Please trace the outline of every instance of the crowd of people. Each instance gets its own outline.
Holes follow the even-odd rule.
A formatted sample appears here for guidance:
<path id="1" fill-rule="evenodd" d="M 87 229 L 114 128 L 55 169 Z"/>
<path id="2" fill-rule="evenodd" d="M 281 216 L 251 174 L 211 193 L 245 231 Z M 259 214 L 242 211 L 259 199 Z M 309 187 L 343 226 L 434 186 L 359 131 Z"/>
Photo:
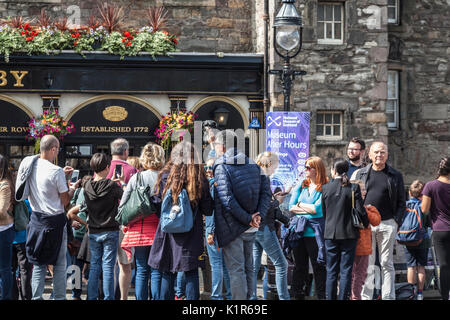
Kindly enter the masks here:
<path id="1" fill-rule="evenodd" d="M 415 297 L 422 300 L 428 253 L 431 241 L 435 249 L 440 270 L 440 292 L 443 300 L 448 300 L 450 285 L 450 157 L 441 158 L 436 171 L 437 178 L 427 183 L 415 180 L 409 187 L 409 201 L 406 196 L 402 174 L 387 163 L 388 147 L 382 142 L 373 142 L 367 153 L 364 141 L 355 137 L 347 144 L 347 158 L 335 159 L 328 173 L 323 160 L 316 156 L 309 157 L 305 164 L 305 177 L 295 186 L 271 191 L 271 177 L 279 166 L 278 156 L 272 152 L 262 152 L 254 161 L 236 148 L 236 136 L 231 130 L 217 132 L 211 142 L 212 149 L 204 165 L 200 150 L 186 140 L 174 145 L 168 160 L 161 146 L 153 143 L 145 145 L 139 158 L 129 156 L 129 143 L 123 138 L 111 142 L 111 156 L 96 152 L 89 161 L 93 176 L 85 176 L 77 181 L 67 182 L 74 169 L 68 166 L 61 168 L 55 164 L 60 148 L 58 139 L 51 135 L 43 136 L 40 145 L 40 154 L 24 158 L 16 175 L 10 170 L 7 157 L 0 155 L 0 298 L 4 300 L 43 300 L 46 277 L 51 270 L 53 286 L 52 299 L 66 300 L 68 267 L 76 266 L 80 271 L 75 282 L 87 284 L 87 300 L 127 300 L 132 279 L 132 266 L 135 266 L 135 294 L 137 300 L 200 300 L 199 268 L 205 268 L 205 253 L 211 268 L 211 299 L 244 300 L 257 298 L 257 280 L 263 253 L 271 260 L 275 269 L 276 290 L 280 300 L 305 300 L 310 264 L 313 272 L 315 297 L 324 300 L 374 300 L 376 259 L 381 267 L 381 300 L 396 300 L 395 283 L 394 246 L 407 212 L 423 213 L 427 218 L 424 225 L 432 228 L 431 240 L 425 234 L 418 244 L 404 245 L 408 269 L 407 280 L 416 286 Z M 140 213 L 139 217 L 122 225 L 118 216 L 131 211 Z M 81 286 L 74 286 L 72 299 L 81 300 Z M 291 289 L 288 284 L 289 260 L 294 264 Z M 176 227 L 170 224 L 183 218 L 184 222 Z M 286 211 L 280 207 L 284 202 L 289 204 Z"/>

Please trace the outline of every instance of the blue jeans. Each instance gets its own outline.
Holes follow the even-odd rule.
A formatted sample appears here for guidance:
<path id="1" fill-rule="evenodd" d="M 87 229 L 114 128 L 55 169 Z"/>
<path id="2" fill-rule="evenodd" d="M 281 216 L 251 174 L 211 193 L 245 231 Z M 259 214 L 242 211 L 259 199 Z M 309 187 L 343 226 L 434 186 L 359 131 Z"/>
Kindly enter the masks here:
<path id="1" fill-rule="evenodd" d="M 71 257 L 69 253 L 67 255 L 68 263 L 67 268 L 68 266 L 68 276 L 70 277 L 74 272 L 72 283 L 73 287 L 72 292 L 72 298 L 81 298 L 82 290 L 82 272 L 84 263 L 83 261 L 78 259 L 76 255 Z M 74 278 L 77 277 L 77 279 Z"/>
<path id="2" fill-rule="evenodd" d="M 61 246 L 59 251 L 56 264 L 53 267 L 53 298 L 56 300 L 66 300 L 66 288 L 67 280 L 66 276 L 67 266 L 67 259 L 66 255 L 67 249 L 67 235 L 66 228 L 64 225 L 64 229 L 63 236 Z M 45 287 L 45 278 L 47 271 L 47 265 L 33 265 L 32 282 L 32 300 L 43 300 L 43 295 Z"/>
<path id="3" fill-rule="evenodd" d="M 185 273 L 183 272 L 178 272 L 177 274 L 175 290 L 175 293 L 177 297 L 181 297 L 185 295 L 186 287 L 186 280 Z"/>
<path id="4" fill-rule="evenodd" d="M 326 282 L 326 300 L 336 300 L 337 296 L 337 287 L 338 275 L 339 277 L 339 300 L 349 300 L 351 295 L 351 290 L 352 272 L 357 242 L 357 239 L 349 239 L 345 240 L 325 240 L 326 252 L 326 269 L 327 273 Z"/>
<path id="5" fill-rule="evenodd" d="M 119 231 L 110 231 L 93 234 L 89 234 L 89 249 L 91 254 L 90 261 L 90 267 L 88 287 L 88 300 L 97 300 L 98 296 L 98 286 L 100 274 L 103 270 L 103 284 L 104 300 L 114 300 L 114 266 L 116 261 L 119 238 Z"/>
<path id="6" fill-rule="evenodd" d="M 211 267 L 212 286 L 211 291 L 211 300 L 223 300 L 224 298 L 222 294 L 223 284 L 225 284 L 226 291 L 225 296 L 227 300 L 231 300 L 230 279 L 227 268 L 226 268 L 223 257 L 222 249 L 218 248 L 217 243 L 217 239 L 214 235 L 214 244 L 212 245 L 206 244 L 209 260 Z M 207 238 L 209 234 L 205 234 L 205 238 Z"/>
<path id="7" fill-rule="evenodd" d="M 0 300 L 11 300 L 11 295 L 13 282 L 12 265 L 12 243 L 15 236 L 15 232 L 13 227 L 11 227 L 6 230 L 0 232 L 0 291 Z"/>
<path id="8" fill-rule="evenodd" d="M 136 293 L 136 300 L 148 300 L 149 295 L 148 284 L 150 278 L 152 300 L 159 300 L 160 289 L 161 281 L 161 277 L 160 272 L 156 269 L 151 268 L 147 263 L 151 248 L 151 246 L 139 246 L 135 247 L 136 271 L 135 289 Z"/>
<path id="9" fill-rule="evenodd" d="M 254 277 L 253 254 L 253 249 L 255 238 L 255 233 L 246 233 L 244 232 L 226 246 L 222 248 L 225 264 L 227 267 L 230 277 L 230 286 L 233 300 L 248 300 L 252 294 Z"/>
<path id="10" fill-rule="evenodd" d="M 283 253 L 277 236 L 275 230 L 271 231 L 268 226 L 265 226 L 264 231 L 256 231 L 256 237 L 253 249 L 254 267 L 254 275 L 252 297 L 251 299 L 257 300 L 256 292 L 257 288 L 257 276 L 261 263 L 261 257 L 263 250 L 265 251 L 273 263 L 276 271 L 276 276 L 275 278 L 278 295 L 280 300 L 290 300 L 290 295 L 289 295 L 287 279 L 288 263 Z"/>
<path id="11" fill-rule="evenodd" d="M 198 269 L 196 269 L 184 272 L 186 281 L 186 300 L 199 300 L 199 278 Z M 177 273 L 166 272 L 162 272 L 161 283 L 161 295 L 160 293 L 161 300 L 174 300 L 175 293 L 174 289 L 177 276 Z"/>

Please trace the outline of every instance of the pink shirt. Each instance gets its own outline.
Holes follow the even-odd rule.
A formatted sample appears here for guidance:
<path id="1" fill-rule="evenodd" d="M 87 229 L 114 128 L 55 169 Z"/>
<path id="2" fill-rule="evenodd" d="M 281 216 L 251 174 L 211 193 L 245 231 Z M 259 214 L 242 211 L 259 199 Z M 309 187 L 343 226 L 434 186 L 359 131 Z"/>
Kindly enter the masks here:
<path id="1" fill-rule="evenodd" d="M 115 170 L 116 164 L 121 164 L 124 176 L 124 180 L 127 185 L 130 179 L 137 171 L 136 169 L 125 161 L 121 160 L 112 160 L 110 166 L 110 170 L 107 176 L 108 179 L 112 179 Z"/>

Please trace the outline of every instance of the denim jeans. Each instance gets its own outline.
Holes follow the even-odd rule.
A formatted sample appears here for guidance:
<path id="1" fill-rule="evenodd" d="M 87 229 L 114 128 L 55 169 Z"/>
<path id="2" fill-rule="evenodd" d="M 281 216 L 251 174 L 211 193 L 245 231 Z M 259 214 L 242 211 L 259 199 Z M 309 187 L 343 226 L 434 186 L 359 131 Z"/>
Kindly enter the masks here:
<path id="1" fill-rule="evenodd" d="M 226 291 L 225 296 L 227 300 L 231 300 L 230 279 L 228 271 L 224 262 L 223 256 L 222 249 L 218 248 L 217 243 L 217 239 L 214 235 L 214 245 L 206 244 L 209 260 L 211 267 L 211 280 L 212 284 L 211 293 L 211 300 L 223 300 L 224 298 L 222 294 L 223 290 L 223 283 L 225 286 Z M 209 234 L 205 234 L 205 238 L 207 238 Z"/>
<path id="2" fill-rule="evenodd" d="M 71 277 L 73 273 L 72 282 L 72 298 L 77 298 L 81 299 L 82 289 L 82 272 L 84 263 L 83 261 L 78 259 L 76 255 L 71 257 L 69 253 L 67 257 L 68 261 L 68 277 Z M 77 279 L 74 278 L 77 277 Z"/>
<path id="3" fill-rule="evenodd" d="M 161 279 L 161 292 L 160 294 L 161 300 L 174 300 L 175 294 L 175 284 L 177 276 L 177 273 L 166 272 L 162 272 Z M 186 287 L 186 300 L 199 300 L 199 279 L 198 268 L 189 271 L 185 271 Z"/>
<path id="4" fill-rule="evenodd" d="M 326 296 L 327 300 L 337 300 L 337 288 L 338 276 L 339 278 L 339 300 L 349 300 L 351 295 L 352 272 L 357 242 L 357 239 L 337 240 L 325 240 L 326 252 L 326 266 L 327 270 L 326 289 Z"/>
<path id="5" fill-rule="evenodd" d="M 253 249 L 254 269 L 254 274 L 252 295 L 251 299 L 256 301 L 257 297 L 256 293 L 257 287 L 257 276 L 261 263 L 261 256 L 264 249 L 273 263 L 276 271 L 276 276 L 275 278 L 278 296 L 280 300 L 290 300 L 290 295 L 289 295 L 287 279 L 288 263 L 283 253 L 277 236 L 275 230 L 271 231 L 268 226 L 265 226 L 264 231 L 257 231 Z"/>
<path id="6" fill-rule="evenodd" d="M 98 296 L 98 286 L 100 274 L 103 271 L 103 284 L 104 300 L 114 300 L 114 266 L 116 261 L 119 238 L 119 231 L 110 231 L 93 234 L 89 234 L 89 249 L 91 254 L 90 261 L 90 266 L 88 288 L 88 300 L 97 300 Z"/>
<path id="7" fill-rule="evenodd" d="M 150 278 L 150 284 L 151 290 L 152 300 L 159 300 L 160 289 L 161 281 L 161 277 L 160 272 L 156 269 L 151 268 L 148 264 L 148 258 L 151 250 L 151 246 L 139 246 L 135 247 L 136 271 L 135 288 L 136 296 L 136 300 L 148 300 L 149 295 L 148 284 Z"/>
<path id="8" fill-rule="evenodd" d="M 185 296 L 186 286 L 186 280 L 185 273 L 183 272 L 178 272 L 177 275 L 175 287 L 175 294 L 178 298 L 179 297 Z"/>
<path id="9" fill-rule="evenodd" d="M 230 277 L 230 286 L 233 300 L 245 300 L 249 299 L 252 293 L 254 273 L 253 260 L 253 248 L 255 240 L 255 233 L 246 233 L 244 232 L 234 240 L 224 247 L 223 248 L 223 253 L 225 264 L 227 267 Z"/>
<path id="10" fill-rule="evenodd" d="M 0 300 L 11 300 L 11 295 L 13 283 L 12 264 L 12 243 L 15 236 L 15 232 L 12 226 L 5 231 L 0 232 L 0 295 Z"/>
<path id="11" fill-rule="evenodd" d="M 66 256 L 67 248 L 67 233 L 65 225 L 63 235 L 61 246 L 59 251 L 56 264 L 53 267 L 53 298 L 56 300 L 66 300 L 66 292 L 67 280 L 66 276 L 67 266 L 67 260 Z M 43 300 L 43 295 L 45 287 L 45 278 L 47 271 L 47 265 L 33 265 L 32 282 L 32 300 Z"/>

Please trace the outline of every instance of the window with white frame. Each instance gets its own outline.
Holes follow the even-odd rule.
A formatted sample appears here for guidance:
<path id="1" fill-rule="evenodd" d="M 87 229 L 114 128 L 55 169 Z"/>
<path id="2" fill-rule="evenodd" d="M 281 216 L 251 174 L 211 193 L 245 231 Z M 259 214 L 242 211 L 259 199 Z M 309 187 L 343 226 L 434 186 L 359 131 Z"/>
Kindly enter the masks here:
<path id="1" fill-rule="evenodd" d="M 387 125 L 389 129 L 399 129 L 399 71 L 393 70 L 388 70 L 388 79 L 387 84 L 388 94 L 386 108 L 387 121 Z"/>
<path id="2" fill-rule="evenodd" d="M 316 135 L 317 139 L 324 140 L 338 140 L 342 139 L 343 133 L 343 112 L 339 111 L 317 111 L 316 128 Z"/>
<path id="3" fill-rule="evenodd" d="M 399 24 L 399 4 L 400 0 L 388 0 L 387 11 L 388 9 L 388 23 L 391 24 Z"/>
<path id="4" fill-rule="evenodd" d="M 344 22 L 344 4 L 340 2 L 319 2 L 317 12 L 317 24 L 318 44 L 343 44 Z"/>

